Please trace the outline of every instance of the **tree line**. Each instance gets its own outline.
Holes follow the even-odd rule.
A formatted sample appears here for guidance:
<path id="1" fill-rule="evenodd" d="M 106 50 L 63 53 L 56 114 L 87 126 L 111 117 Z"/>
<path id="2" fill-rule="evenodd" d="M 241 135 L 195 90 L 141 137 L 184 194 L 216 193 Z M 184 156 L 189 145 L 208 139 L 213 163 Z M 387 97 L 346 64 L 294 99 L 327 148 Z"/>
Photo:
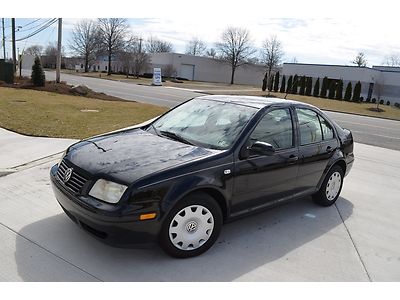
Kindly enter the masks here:
<path id="1" fill-rule="evenodd" d="M 100 18 L 96 20 L 83 20 L 76 24 L 72 31 L 72 37 L 68 43 L 68 47 L 76 55 L 84 59 L 84 72 L 89 71 L 90 67 L 98 56 L 106 56 L 108 63 L 107 73 L 111 74 L 112 70 L 111 65 L 112 60 L 116 58 L 122 65 L 128 75 L 130 69 L 137 76 L 146 68 L 150 61 L 149 53 L 168 52 L 174 52 L 173 44 L 153 36 L 143 39 L 140 35 L 132 33 L 127 19 L 121 18 Z M 252 63 L 263 64 L 266 68 L 263 84 L 263 91 L 271 84 L 273 70 L 281 63 L 284 56 L 283 46 L 277 37 L 273 35 L 265 39 L 259 48 L 255 46 L 248 29 L 229 26 L 221 34 L 219 41 L 214 43 L 214 47 L 208 48 L 206 42 L 197 37 L 193 37 L 186 45 L 186 54 L 198 56 L 204 56 L 221 60 L 228 64 L 231 70 L 230 83 L 234 85 L 234 80 L 237 69 L 246 64 Z M 36 55 L 44 54 L 55 59 L 57 50 L 55 43 L 48 45 L 44 50 L 42 46 L 35 45 L 26 49 L 26 53 Z M 352 62 L 358 66 L 366 66 L 367 62 L 364 52 L 359 52 Z M 399 56 L 392 55 L 386 59 L 388 65 L 400 64 Z"/>
<path id="2" fill-rule="evenodd" d="M 78 56 L 84 60 L 84 71 L 88 72 L 91 66 L 99 56 L 106 56 L 108 63 L 107 73 L 111 75 L 112 69 L 111 62 L 116 58 L 121 63 L 125 71 L 133 70 L 134 74 L 138 76 L 149 62 L 149 53 L 164 52 L 173 52 L 173 47 L 171 43 L 160 39 L 154 36 L 144 39 L 139 35 L 133 34 L 126 18 L 100 18 L 96 20 L 83 20 L 76 24 L 72 30 L 71 38 L 68 42 L 68 46 L 74 54 Z M 26 49 L 24 53 L 36 56 L 46 55 L 51 58 L 56 57 L 57 49 L 55 43 L 49 43 L 46 48 L 39 45 L 34 45 Z"/>
<path id="3" fill-rule="evenodd" d="M 68 42 L 68 47 L 74 54 L 84 60 L 84 71 L 88 72 L 91 66 L 99 56 L 106 56 L 108 63 L 107 73 L 111 75 L 112 69 L 111 62 L 115 59 L 122 63 L 123 69 L 127 72 L 132 69 L 136 76 L 145 69 L 150 60 L 149 53 L 174 52 L 173 44 L 153 36 L 144 39 L 139 35 L 133 34 L 126 18 L 100 18 L 96 20 L 82 20 L 73 27 L 71 38 Z M 187 42 L 185 54 L 208 57 L 226 62 L 231 67 L 231 84 L 234 83 L 235 72 L 243 65 L 251 63 L 264 63 L 267 68 L 267 76 L 271 76 L 271 71 L 280 63 L 283 57 L 282 45 L 274 35 L 265 40 L 260 51 L 254 44 L 247 29 L 236 27 L 227 27 L 222 33 L 219 41 L 215 43 L 214 47 L 208 48 L 206 42 L 197 37 L 193 37 Z M 56 43 L 51 43 L 45 48 L 39 45 L 34 45 L 26 49 L 24 53 L 36 56 L 45 55 L 55 60 L 57 51 Z"/>
<path id="4" fill-rule="evenodd" d="M 353 89 L 351 82 L 348 82 L 345 91 L 344 88 L 344 84 L 342 79 L 337 80 L 335 79 L 328 79 L 328 77 L 324 77 L 321 83 L 318 77 L 313 84 L 313 78 L 311 77 L 295 75 L 290 75 L 286 84 L 286 76 L 284 75 L 280 76 L 279 72 L 273 75 L 268 87 L 268 91 L 280 92 L 290 94 L 295 94 L 325 98 L 358 102 L 362 101 L 361 92 L 362 86 L 360 80 L 355 84 Z"/>

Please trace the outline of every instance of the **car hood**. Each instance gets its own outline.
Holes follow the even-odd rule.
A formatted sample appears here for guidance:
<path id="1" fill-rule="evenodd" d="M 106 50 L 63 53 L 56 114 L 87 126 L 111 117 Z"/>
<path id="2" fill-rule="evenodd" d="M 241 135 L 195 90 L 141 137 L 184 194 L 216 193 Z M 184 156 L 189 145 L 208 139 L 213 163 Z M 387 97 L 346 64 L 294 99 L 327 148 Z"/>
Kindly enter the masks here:
<path id="1" fill-rule="evenodd" d="M 84 140 L 70 147 L 69 151 L 66 157 L 73 164 L 93 175 L 111 177 L 128 184 L 148 175 L 185 163 L 210 156 L 218 153 L 221 151 L 202 148 L 189 145 L 152 134 L 140 129 L 134 129 Z"/>

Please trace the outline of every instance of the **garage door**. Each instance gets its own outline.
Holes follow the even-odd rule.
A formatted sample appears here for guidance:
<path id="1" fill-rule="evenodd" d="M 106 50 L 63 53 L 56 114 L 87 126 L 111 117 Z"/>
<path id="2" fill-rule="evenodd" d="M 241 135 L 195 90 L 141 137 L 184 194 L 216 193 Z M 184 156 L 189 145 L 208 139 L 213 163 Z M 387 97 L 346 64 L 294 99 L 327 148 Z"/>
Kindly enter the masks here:
<path id="1" fill-rule="evenodd" d="M 186 64 L 182 64 L 181 67 L 181 77 L 184 78 L 191 80 L 194 80 L 194 70 L 195 66 L 193 65 Z"/>

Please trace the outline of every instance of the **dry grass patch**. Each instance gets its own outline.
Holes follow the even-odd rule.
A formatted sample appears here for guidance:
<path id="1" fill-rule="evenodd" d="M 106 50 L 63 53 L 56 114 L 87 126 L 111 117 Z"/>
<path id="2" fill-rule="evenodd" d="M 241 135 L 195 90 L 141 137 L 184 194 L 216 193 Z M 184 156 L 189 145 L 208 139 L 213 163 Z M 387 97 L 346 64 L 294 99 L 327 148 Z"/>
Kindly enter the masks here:
<path id="1" fill-rule="evenodd" d="M 93 99 L 84 97 L 59 94 L 55 93 L 23 89 L 17 89 L 0 87 L 0 127 L 15 131 L 27 135 L 51 137 L 76 138 L 80 139 L 140 123 L 161 114 L 167 110 L 167 108 L 134 102 L 122 101 L 112 101 Z"/>

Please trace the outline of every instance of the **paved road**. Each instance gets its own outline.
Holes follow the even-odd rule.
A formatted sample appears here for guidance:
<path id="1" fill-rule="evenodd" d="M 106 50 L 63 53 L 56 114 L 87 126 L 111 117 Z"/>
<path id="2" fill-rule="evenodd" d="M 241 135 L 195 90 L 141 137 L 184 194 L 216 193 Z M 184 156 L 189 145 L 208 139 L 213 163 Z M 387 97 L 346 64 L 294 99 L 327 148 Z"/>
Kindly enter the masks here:
<path id="1" fill-rule="evenodd" d="M 370 281 L 400 281 L 400 225 L 398 196 L 400 192 L 400 152 L 361 144 L 354 145 L 357 157 L 352 171 L 345 181 L 341 196 L 336 205 L 326 208 L 316 206 L 307 198 L 225 225 L 220 237 L 212 249 L 200 257 L 184 260 L 173 259 L 167 256 L 157 247 L 146 249 L 118 249 L 102 244 L 77 227 L 62 211 L 55 199 L 49 184 L 49 168 L 57 161 L 57 157 L 39 159 L 45 155 L 58 152 L 60 147 L 59 139 L 31 139 L 8 132 L 0 132 L 0 139 L 4 134 L 27 149 L 37 149 L 28 157 L 21 158 L 19 152 L 10 151 L 3 153 L 5 143 L 0 143 L 0 152 L 5 160 L 24 164 L 19 167 L 13 165 L 14 173 L 0 177 L 0 281 Z M 42 152 L 46 142 L 47 153 Z"/>
<path id="2" fill-rule="evenodd" d="M 400 121 L 381 119 L 372 117 L 360 116 L 356 115 L 332 112 L 325 112 L 330 116 L 339 124 L 343 127 L 350 129 L 356 142 L 397 150 L 400 150 Z"/>
<path id="3" fill-rule="evenodd" d="M 203 94 L 179 89 L 175 89 L 159 86 L 146 86 L 135 84 L 102 79 L 98 78 L 86 77 L 61 73 L 61 80 L 73 85 L 78 85 L 82 84 L 87 86 L 97 92 L 101 92 L 128 100 L 132 100 L 167 107 L 173 107 L 184 101 Z M 46 71 L 46 80 L 55 80 L 55 71 Z M 23 74 L 26 76 L 30 76 L 30 70 L 23 70 Z M 105 76 L 107 75 L 103 74 L 101 75 Z"/>
<path id="4" fill-rule="evenodd" d="M 113 81 L 67 74 L 62 74 L 62 80 L 74 85 L 83 84 L 98 92 L 102 92 L 129 100 L 135 100 L 162 106 L 173 107 L 182 102 L 191 98 L 202 94 L 185 90 L 163 87 L 142 86 L 136 84 Z M 400 122 L 396 121 L 353 115 L 349 114 L 326 112 L 331 116 L 342 126 L 351 130 L 356 142 L 397 150 L 400 150 Z M 56 72 L 46 71 L 47 79 L 54 80 Z M 28 75 L 29 71 L 24 69 L 24 74 Z"/>

